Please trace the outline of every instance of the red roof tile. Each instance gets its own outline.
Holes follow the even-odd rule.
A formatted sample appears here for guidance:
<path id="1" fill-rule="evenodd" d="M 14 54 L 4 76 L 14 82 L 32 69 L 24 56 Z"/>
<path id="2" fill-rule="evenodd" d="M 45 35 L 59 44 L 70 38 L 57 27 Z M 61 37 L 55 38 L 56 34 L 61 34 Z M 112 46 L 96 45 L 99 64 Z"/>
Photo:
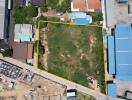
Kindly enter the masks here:
<path id="1" fill-rule="evenodd" d="M 79 11 L 86 11 L 87 9 L 88 6 L 88 9 L 97 9 L 97 10 L 101 8 L 101 4 L 100 0 L 72 0 L 74 10 L 75 9 L 79 9 Z"/>
<path id="2" fill-rule="evenodd" d="M 84 0 L 72 0 L 73 4 L 73 8 L 75 9 L 79 9 L 79 11 L 85 11 L 85 5 Z"/>
<path id="3" fill-rule="evenodd" d="M 91 9 L 100 9 L 101 8 L 101 4 L 100 0 L 88 0 L 88 8 Z"/>

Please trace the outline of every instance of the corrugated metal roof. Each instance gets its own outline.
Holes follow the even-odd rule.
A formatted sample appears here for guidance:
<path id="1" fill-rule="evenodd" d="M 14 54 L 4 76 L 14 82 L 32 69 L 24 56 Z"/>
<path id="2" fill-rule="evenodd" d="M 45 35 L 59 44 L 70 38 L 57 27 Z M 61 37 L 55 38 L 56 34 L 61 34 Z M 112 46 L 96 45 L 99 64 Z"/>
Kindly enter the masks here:
<path id="1" fill-rule="evenodd" d="M 115 72 L 116 78 L 116 79 L 124 81 L 132 81 L 132 28 L 131 24 L 119 24 L 117 25 L 116 26 L 115 31 L 115 35 L 113 36 L 108 36 L 108 58 L 109 70 L 109 74 L 114 74 Z M 114 47 L 115 45 L 115 49 L 114 51 Z M 116 64 L 115 66 L 115 62 L 116 60 Z M 115 44 L 114 42 L 115 39 Z"/>
<path id="2" fill-rule="evenodd" d="M 124 75 L 116 75 L 116 79 L 124 81 L 131 81 L 132 80 L 132 76 Z"/>
<path id="3" fill-rule="evenodd" d="M 114 51 L 115 53 L 114 42 L 114 36 L 108 36 L 108 58 L 109 56 L 108 60 L 109 64 L 108 62 L 109 70 L 109 74 L 115 74 L 115 55 Z"/>
<path id="4" fill-rule="evenodd" d="M 21 39 L 22 42 L 26 41 L 30 41 L 30 39 L 32 39 L 33 31 L 32 27 L 33 28 L 31 24 L 15 24 L 14 37 L 14 41 L 19 42 Z"/>
<path id="5" fill-rule="evenodd" d="M 119 0 L 119 2 L 123 3 L 124 2 L 128 2 L 128 0 Z"/>
<path id="6" fill-rule="evenodd" d="M 13 58 L 19 60 L 23 62 L 25 62 L 29 59 L 32 59 L 33 57 L 33 44 L 31 43 L 22 43 L 14 42 L 13 45 Z"/>
<path id="7" fill-rule="evenodd" d="M 106 10 L 106 23 L 107 27 L 113 27 L 114 26 L 116 22 L 115 17 L 115 3 L 114 5 L 115 1 L 116 0 L 105 0 L 106 4 L 105 2 L 106 8 L 105 6 Z"/>
<path id="8" fill-rule="evenodd" d="M 116 84 L 112 83 L 108 83 L 108 90 L 107 88 L 108 92 L 108 96 L 115 97 L 117 96 L 116 90 L 117 90 Z"/>
<path id="9" fill-rule="evenodd" d="M 4 28 L 5 14 L 5 10 L 6 0 L 0 0 L 0 39 L 3 39 L 4 37 Z"/>
<path id="10" fill-rule="evenodd" d="M 116 24 L 115 33 L 115 48 L 116 52 L 115 50 L 116 54 L 115 52 L 116 58 L 116 78 L 120 80 L 127 81 L 132 81 L 132 44 L 131 46 L 132 40 L 132 29 L 131 24 L 118 24 L 117 26 Z"/>
<path id="11" fill-rule="evenodd" d="M 27 48 L 28 50 L 27 46 L 28 48 L 27 43 L 22 43 L 14 42 L 13 45 L 13 58 L 19 60 L 23 62 L 26 62 L 27 58 L 27 50 L 28 52 Z"/>

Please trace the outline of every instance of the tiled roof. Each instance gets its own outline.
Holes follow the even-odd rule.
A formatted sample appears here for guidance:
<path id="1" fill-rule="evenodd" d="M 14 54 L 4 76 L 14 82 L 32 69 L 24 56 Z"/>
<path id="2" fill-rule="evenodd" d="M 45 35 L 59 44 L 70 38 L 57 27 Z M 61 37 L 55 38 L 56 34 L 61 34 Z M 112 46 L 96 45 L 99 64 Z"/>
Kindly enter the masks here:
<path id="1" fill-rule="evenodd" d="M 20 41 L 24 42 L 25 41 L 30 42 L 32 38 L 33 30 L 32 32 L 33 28 L 31 24 L 15 24 L 14 35 L 14 41 L 16 41 L 16 42 Z"/>
<path id="2" fill-rule="evenodd" d="M 101 8 L 101 5 L 100 0 L 72 0 L 74 10 L 75 9 L 79 9 L 79 11 L 86 11 L 88 9 L 97 9 L 97 10 Z"/>
<path id="3" fill-rule="evenodd" d="M 101 8 L 101 4 L 100 0 L 87 0 L 88 2 L 88 8 L 91 9 L 100 9 Z"/>
<path id="4" fill-rule="evenodd" d="M 79 9 L 79 11 L 84 11 L 85 9 L 85 5 L 84 0 L 72 0 L 73 4 L 73 8 L 75 9 Z"/>

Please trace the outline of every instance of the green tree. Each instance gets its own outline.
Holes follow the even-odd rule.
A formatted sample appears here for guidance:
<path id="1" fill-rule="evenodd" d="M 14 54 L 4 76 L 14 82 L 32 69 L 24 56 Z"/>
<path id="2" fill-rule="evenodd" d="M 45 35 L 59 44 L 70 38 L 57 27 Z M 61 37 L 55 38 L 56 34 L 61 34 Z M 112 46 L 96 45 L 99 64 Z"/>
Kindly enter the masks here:
<path id="1" fill-rule="evenodd" d="M 47 6 L 57 10 L 57 11 L 62 12 L 70 11 L 70 0 L 62 0 L 61 4 L 60 1 L 61 0 L 47 0 Z"/>
<path id="2" fill-rule="evenodd" d="M 46 0 L 46 2 L 48 6 L 53 8 L 54 10 L 56 8 L 59 1 L 60 0 Z"/>
<path id="3" fill-rule="evenodd" d="M 36 51 L 37 53 L 37 49 L 38 47 L 38 51 L 39 55 L 43 55 L 45 52 L 44 46 L 42 44 L 40 40 L 36 40 L 34 44 L 35 53 Z M 39 43 L 38 44 L 38 42 L 39 42 Z"/>
<path id="4" fill-rule="evenodd" d="M 61 4 L 62 5 L 58 5 L 57 10 L 58 11 L 66 13 L 64 12 L 69 11 L 70 11 L 70 2 L 69 4 L 68 0 L 64 0 Z"/>
<path id="5" fill-rule="evenodd" d="M 47 5 L 45 5 L 41 7 L 41 12 L 47 12 L 48 10 Z"/>
<path id="6" fill-rule="evenodd" d="M 12 57 L 13 53 L 13 50 L 11 49 L 6 49 L 6 50 L 2 52 L 2 55 L 5 57 Z"/>
<path id="7" fill-rule="evenodd" d="M 97 16 L 99 21 L 103 21 L 103 15 L 100 11 Z"/>
<path id="8" fill-rule="evenodd" d="M 42 44 L 40 40 L 39 42 L 39 46 L 38 51 L 39 49 L 39 55 L 43 55 L 45 52 L 44 46 Z"/>
<path id="9" fill-rule="evenodd" d="M 37 51 L 37 45 L 39 41 L 37 39 L 34 44 L 34 49 L 36 53 Z"/>
<path id="10" fill-rule="evenodd" d="M 38 17 L 36 23 L 37 28 L 39 27 L 40 29 L 46 27 L 48 23 L 47 22 L 40 22 L 40 21 L 47 21 L 47 17 L 42 16 Z M 40 23 L 39 23 L 40 22 Z M 39 26 L 38 26 L 39 25 Z"/>
<path id="11" fill-rule="evenodd" d="M 48 19 L 47 17 L 48 21 L 52 21 L 59 22 L 60 20 L 60 18 L 56 17 L 48 17 Z"/>
<path id="12" fill-rule="evenodd" d="M 38 15 L 38 9 L 36 7 L 32 6 L 27 6 L 29 7 L 24 6 L 24 7 L 17 6 L 15 9 L 14 15 L 15 21 L 16 24 L 20 24 L 27 23 L 27 24 L 32 22 L 32 17 L 34 17 Z"/>

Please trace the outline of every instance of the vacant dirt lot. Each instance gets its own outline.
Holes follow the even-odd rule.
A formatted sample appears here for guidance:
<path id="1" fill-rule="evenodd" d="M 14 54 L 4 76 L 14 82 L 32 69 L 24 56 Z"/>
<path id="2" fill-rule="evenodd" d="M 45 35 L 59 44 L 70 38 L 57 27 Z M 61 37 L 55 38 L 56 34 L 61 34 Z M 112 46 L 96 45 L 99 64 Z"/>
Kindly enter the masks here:
<path id="1" fill-rule="evenodd" d="M 100 83 L 102 90 L 104 87 L 104 74 L 103 55 L 103 47 L 102 32 L 102 28 L 98 27 L 84 26 L 76 26 L 57 24 L 48 24 L 47 28 L 46 28 L 45 32 L 47 36 L 48 54 L 47 61 L 48 65 L 48 69 L 47 70 L 52 73 L 65 78 L 81 84 L 85 86 L 89 86 L 89 84 L 87 78 L 90 77 L 96 80 Z"/>

